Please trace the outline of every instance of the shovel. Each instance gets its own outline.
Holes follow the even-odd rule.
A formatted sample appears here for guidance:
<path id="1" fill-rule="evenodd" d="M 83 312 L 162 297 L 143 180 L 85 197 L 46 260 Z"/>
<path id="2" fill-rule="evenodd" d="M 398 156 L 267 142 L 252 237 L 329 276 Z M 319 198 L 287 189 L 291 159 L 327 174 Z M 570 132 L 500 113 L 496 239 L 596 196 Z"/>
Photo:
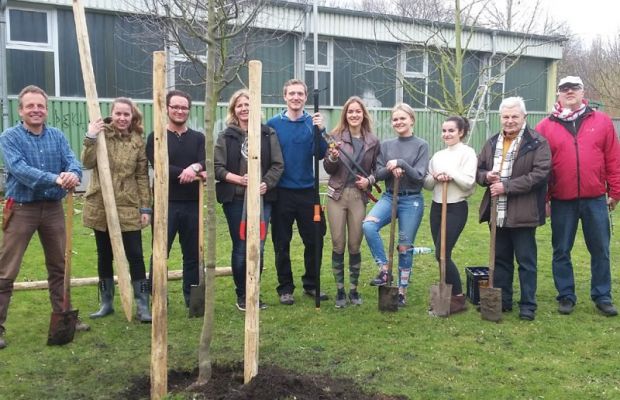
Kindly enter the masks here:
<path id="1" fill-rule="evenodd" d="M 203 215 L 204 197 L 202 179 L 198 178 L 199 192 L 199 196 L 198 205 L 199 209 L 198 214 L 199 223 L 198 238 L 199 260 L 199 284 L 190 286 L 189 310 L 188 317 L 202 317 L 204 314 L 205 304 L 205 300 L 204 253 L 204 226 Z"/>
<path id="2" fill-rule="evenodd" d="M 378 306 L 379 311 L 396 312 L 398 309 L 398 286 L 392 286 L 393 278 L 392 269 L 393 271 L 393 262 L 395 242 L 395 227 L 397 215 L 399 181 L 399 177 L 395 177 L 392 202 L 390 230 L 389 245 L 388 268 L 388 280 L 386 286 L 380 286 L 378 293 L 379 297 Z"/>
<path id="3" fill-rule="evenodd" d="M 65 218 L 66 240 L 65 259 L 63 299 L 62 311 L 58 312 L 52 312 L 50 322 L 47 345 L 63 345 L 73 341 L 78 317 L 78 310 L 71 310 L 70 301 L 71 258 L 72 254 L 72 238 L 73 216 L 74 207 L 73 206 L 73 191 L 67 193 L 66 204 L 66 214 Z"/>
<path id="4" fill-rule="evenodd" d="M 501 289 L 493 287 L 494 283 L 495 254 L 496 234 L 497 228 L 496 224 L 497 216 L 497 197 L 495 196 L 491 198 L 490 222 L 491 227 L 488 276 L 488 287 L 480 287 L 480 304 L 481 318 L 488 321 L 499 322 L 502 318 L 502 304 Z"/>
<path id="5" fill-rule="evenodd" d="M 446 229 L 447 221 L 447 193 L 448 181 L 443 181 L 442 198 L 441 222 L 440 241 L 440 281 L 438 285 L 432 285 L 430 289 L 430 293 L 431 313 L 436 316 L 443 317 L 447 317 L 450 313 L 450 305 L 451 301 L 452 285 L 445 283 L 446 257 Z"/>

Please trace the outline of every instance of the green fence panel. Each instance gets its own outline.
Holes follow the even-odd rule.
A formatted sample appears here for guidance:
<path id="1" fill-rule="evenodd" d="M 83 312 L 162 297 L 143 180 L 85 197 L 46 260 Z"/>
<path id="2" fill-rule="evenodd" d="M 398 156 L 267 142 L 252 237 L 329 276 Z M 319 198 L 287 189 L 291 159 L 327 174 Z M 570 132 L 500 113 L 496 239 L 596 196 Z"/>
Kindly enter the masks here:
<path id="1" fill-rule="evenodd" d="M 82 146 L 83 137 L 87 130 L 89 120 L 85 100 L 50 99 L 48 106 L 48 125 L 57 127 L 65 133 L 73 151 L 80 157 Z M 427 110 L 417 110 L 414 133 L 429 142 L 429 151 L 431 155 L 444 147 L 441 137 L 441 126 L 446 116 L 438 112 Z M 478 121 L 473 132 L 470 133 L 469 144 L 478 152 L 489 137 L 499 131 L 500 123 L 498 112 L 488 112 L 488 121 Z M 369 109 L 376 135 L 382 140 L 393 137 L 393 132 L 391 126 L 391 109 L 386 109 Z M 192 106 L 188 123 L 191 128 L 204 132 L 204 104 L 198 103 Z M 152 132 L 153 111 L 153 105 L 149 102 L 138 102 L 137 105 L 143 114 L 145 136 Z M 216 119 L 213 135 L 215 136 L 226 127 L 227 104 L 220 104 L 216 111 Z M 341 114 L 341 108 L 325 108 L 320 111 L 324 114 L 325 124 L 329 130 L 336 125 Z M 17 99 L 13 98 L 9 100 L 9 118 L 10 126 L 15 125 L 19 120 Z M 265 106 L 262 111 L 264 121 L 283 111 L 283 106 Z M 548 114 L 542 113 L 530 113 L 527 120 L 532 127 Z M 101 114 L 105 117 L 110 115 L 111 107 L 111 100 L 100 101 Z M 0 167 L 3 165 L 0 157 Z"/>

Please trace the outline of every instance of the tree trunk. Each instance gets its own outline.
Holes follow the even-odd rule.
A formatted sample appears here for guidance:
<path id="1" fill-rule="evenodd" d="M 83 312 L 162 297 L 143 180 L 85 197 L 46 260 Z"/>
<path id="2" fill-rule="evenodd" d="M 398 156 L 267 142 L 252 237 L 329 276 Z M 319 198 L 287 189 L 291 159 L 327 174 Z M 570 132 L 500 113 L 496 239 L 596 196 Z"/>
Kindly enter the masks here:
<path id="1" fill-rule="evenodd" d="M 213 133 L 214 129 L 218 94 L 218 82 L 216 76 L 216 50 L 211 39 L 207 54 L 205 113 L 205 149 L 206 157 L 205 168 L 207 172 L 206 187 L 206 221 L 201 223 L 206 223 L 206 242 L 205 265 L 206 269 L 205 278 L 205 310 L 199 348 L 199 374 L 196 384 L 201 385 L 206 384 L 211 377 L 212 369 L 210 348 L 213 335 L 213 331 L 215 292 L 216 237 L 216 221 L 215 210 L 216 204 L 214 170 L 214 146 Z M 208 34 L 210 39 L 215 37 L 216 17 L 215 2 L 211 0 L 208 3 Z"/>

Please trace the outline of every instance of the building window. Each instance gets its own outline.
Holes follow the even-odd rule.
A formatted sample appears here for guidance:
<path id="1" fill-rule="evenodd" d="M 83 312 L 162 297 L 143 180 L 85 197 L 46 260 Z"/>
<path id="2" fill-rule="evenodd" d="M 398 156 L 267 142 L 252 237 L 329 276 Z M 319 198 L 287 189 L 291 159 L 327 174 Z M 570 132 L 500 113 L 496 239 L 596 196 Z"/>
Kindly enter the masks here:
<path id="1" fill-rule="evenodd" d="M 489 73 L 488 77 L 481 76 L 481 83 L 484 84 L 482 80 L 487 79 L 488 89 L 488 98 L 489 110 L 498 110 L 500 104 L 504 96 L 505 90 L 506 62 L 504 57 L 495 56 L 494 58 L 488 57 L 488 67 Z"/>
<path id="2" fill-rule="evenodd" d="M 8 40 L 9 44 L 21 43 L 30 45 L 35 44 L 46 46 L 51 46 L 50 17 L 50 13 L 43 11 L 35 11 L 20 9 L 9 9 L 8 28 Z"/>
<path id="3" fill-rule="evenodd" d="M 55 51 L 56 37 L 54 33 L 54 12 L 46 10 L 34 10 L 18 8 L 9 8 L 7 23 L 7 81 L 9 94 L 18 94 L 24 86 L 33 84 L 39 86 L 52 96 L 59 95 L 56 91 L 58 86 L 55 73 L 58 63 L 57 55 Z"/>
<path id="4" fill-rule="evenodd" d="M 325 106 L 333 106 L 333 42 L 325 40 L 318 40 L 318 58 L 317 62 L 319 98 L 319 104 Z M 314 67 L 315 69 L 314 59 L 313 40 L 307 40 L 304 42 L 305 50 L 305 82 L 309 89 L 308 97 L 311 104 L 312 92 L 314 88 Z"/>
<path id="5" fill-rule="evenodd" d="M 407 103 L 415 108 L 426 108 L 427 104 L 428 82 L 428 54 L 422 49 L 402 49 L 400 59 L 401 64 L 400 68 L 402 77 L 400 88 L 402 91 L 401 97 L 403 102 Z"/>

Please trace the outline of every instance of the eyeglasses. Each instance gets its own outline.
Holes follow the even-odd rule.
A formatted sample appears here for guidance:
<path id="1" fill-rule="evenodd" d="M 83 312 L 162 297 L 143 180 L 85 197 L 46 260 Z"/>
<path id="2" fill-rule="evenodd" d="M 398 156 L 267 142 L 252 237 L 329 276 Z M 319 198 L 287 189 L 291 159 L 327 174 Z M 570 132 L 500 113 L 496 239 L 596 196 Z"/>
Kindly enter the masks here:
<path id="1" fill-rule="evenodd" d="M 559 88 L 558 89 L 559 92 L 565 93 L 571 90 L 573 91 L 577 91 L 583 89 L 581 85 L 567 85 Z"/>
<path id="2" fill-rule="evenodd" d="M 190 108 L 185 106 L 169 106 L 169 108 L 175 111 L 181 111 L 185 112 L 189 111 Z"/>

